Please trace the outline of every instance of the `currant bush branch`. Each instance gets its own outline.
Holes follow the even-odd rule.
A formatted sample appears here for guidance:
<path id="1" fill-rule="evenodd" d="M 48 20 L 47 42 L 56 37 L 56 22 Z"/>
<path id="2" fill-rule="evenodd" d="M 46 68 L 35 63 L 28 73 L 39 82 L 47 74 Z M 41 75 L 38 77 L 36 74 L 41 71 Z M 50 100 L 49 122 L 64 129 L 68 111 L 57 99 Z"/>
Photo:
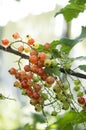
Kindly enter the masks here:
<path id="1" fill-rule="evenodd" d="M 12 47 L 11 49 L 11 46 L 5 47 L 1 45 L 0 46 L 0 50 L 13 54 L 14 54 L 18 56 L 19 56 L 24 59 L 29 59 L 29 56 L 25 54 L 21 53 L 16 50 L 15 51 Z M 74 70 L 68 69 L 60 68 L 60 70 L 62 73 L 66 73 L 65 72 L 70 75 L 81 78 L 86 79 L 86 75 L 78 72 L 72 71 Z"/>
<path id="2" fill-rule="evenodd" d="M 29 56 L 25 54 L 19 52 L 11 48 L 11 46 L 9 46 L 5 48 L 4 46 L 0 45 L 0 50 L 13 54 L 14 54 L 21 57 L 21 58 L 28 59 L 29 59 Z"/>

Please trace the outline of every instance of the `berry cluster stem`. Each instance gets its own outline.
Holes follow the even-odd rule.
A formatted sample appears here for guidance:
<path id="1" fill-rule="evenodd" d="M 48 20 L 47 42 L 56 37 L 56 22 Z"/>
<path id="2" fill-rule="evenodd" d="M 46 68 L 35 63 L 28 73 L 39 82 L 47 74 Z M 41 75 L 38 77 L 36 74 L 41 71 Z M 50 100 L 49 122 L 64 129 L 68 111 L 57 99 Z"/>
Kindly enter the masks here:
<path id="1" fill-rule="evenodd" d="M 14 54 L 21 57 L 21 58 L 28 59 L 29 59 L 29 56 L 25 54 L 19 52 L 13 49 L 9 46 L 7 47 L 3 47 L 5 46 L 0 45 L 0 50 L 13 54 Z M 81 78 L 86 79 L 86 75 L 78 72 L 76 72 L 70 69 L 65 70 L 64 68 L 60 68 L 60 70 L 62 73 L 66 73 L 65 72 L 70 75 Z"/>

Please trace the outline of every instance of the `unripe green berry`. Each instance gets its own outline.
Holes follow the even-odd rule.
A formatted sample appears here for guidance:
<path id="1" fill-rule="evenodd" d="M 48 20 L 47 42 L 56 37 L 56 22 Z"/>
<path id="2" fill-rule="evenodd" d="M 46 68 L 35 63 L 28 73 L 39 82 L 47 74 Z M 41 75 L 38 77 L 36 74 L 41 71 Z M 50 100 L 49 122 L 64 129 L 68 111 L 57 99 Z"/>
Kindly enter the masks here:
<path id="1" fill-rule="evenodd" d="M 39 77 L 38 76 L 34 76 L 33 79 L 34 82 L 38 82 L 39 81 Z"/>
<path id="2" fill-rule="evenodd" d="M 70 69 L 71 67 L 72 66 L 68 63 L 66 64 L 65 64 L 64 68 L 66 69 Z"/>
<path id="3" fill-rule="evenodd" d="M 80 83 L 81 83 L 79 79 L 75 80 L 74 81 L 75 86 L 76 85 L 80 85 Z"/>
<path id="4" fill-rule="evenodd" d="M 53 67 L 57 65 L 57 63 L 56 59 L 52 59 L 51 62 L 51 66 Z"/>
<path id="5" fill-rule="evenodd" d="M 65 102 L 64 104 L 63 102 L 62 109 L 64 110 L 68 110 L 70 105 L 69 103 Z"/>
<path id="6" fill-rule="evenodd" d="M 47 59 L 51 59 L 52 57 L 51 53 L 47 53 L 46 55 Z"/>
<path id="7" fill-rule="evenodd" d="M 64 90 L 68 90 L 69 89 L 69 85 L 68 84 L 64 84 L 63 87 Z"/>
<path id="8" fill-rule="evenodd" d="M 38 112 L 40 112 L 42 110 L 42 106 L 40 104 L 36 104 L 35 106 L 35 110 Z"/>
<path id="9" fill-rule="evenodd" d="M 49 59 L 45 59 L 44 64 L 44 66 L 48 66 L 47 67 L 51 65 L 51 60 Z"/>
<path id="10" fill-rule="evenodd" d="M 22 95 L 26 95 L 26 90 L 24 89 L 22 89 Z"/>
<path id="11" fill-rule="evenodd" d="M 41 97 L 45 100 L 49 99 L 48 98 L 48 95 L 45 93 L 41 93 Z"/>
<path id="12" fill-rule="evenodd" d="M 80 89 L 80 86 L 76 85 L 75 87 L 74 85 L 74 90 L 77 91 L 81 90 Z"/>
<path id="13" fill-rule="evenodd" d="M 61 88 L 57 85 L 53 87 L 53 91 L 58 94 L 59 93 L 61 92 Z"/>
<path id="14" fill-rule="evenodd" d="M 65 102 L 67 99 L 68 98 L 64 95 L 63 94 L 60 100 L 61 102 Z"/>
<path id="15" fill-rule="evenodd" d="M 83 92 L 79 91 L 78 90 L 77 97 L 83 96 Z"/>
<path id="16" fill-rule="evenodd" d="M 52 111 L 51 116 L 56 116 L 57 114 L 57 112 L 56 111 Z"/>

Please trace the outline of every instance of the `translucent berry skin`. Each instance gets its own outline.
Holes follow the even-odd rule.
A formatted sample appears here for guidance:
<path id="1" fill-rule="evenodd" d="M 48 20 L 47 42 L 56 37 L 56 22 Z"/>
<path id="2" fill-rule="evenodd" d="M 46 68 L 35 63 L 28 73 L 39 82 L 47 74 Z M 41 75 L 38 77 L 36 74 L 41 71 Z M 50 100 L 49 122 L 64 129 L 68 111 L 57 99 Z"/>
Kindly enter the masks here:
<path id="1" fill-rule="evenodd" d="M 78 98 L 78 102 L 83 105 L 84 103 L 85 105 L 85 98 L 81 96 L 81 97 Z"/>
<path id="2" fill-rule="evenodd" d="M 28 41 L 29 46 L 30 45 L 33 45 L 35 41 L 33 38 L 30 38 Z"/>
<path id="3" fill-rule="evenodd" d="M 38 71 L 38 66 L 36 65 L 31 65 L 30 68 L 32 72 L 37 73 Z"/>
<path id="4" fill-rule="evenodd" d="M 33 97 L 33 90 L 31 89 L 26 89 L 26 92 L 29 97 Z"/>
<path id="5" fill-rule="evenodd" d="M 46 58 L 46 54 L 43 52 L 39 52 L 38 57 L 40 60 L 44 61 Z"/>
<path id="6" fill-rule="evenodd" d="M 9 44 L 9 40 L 7 39 L 3 39 L 2 42 L 3 45 L 6 46 Z"/>
<path id="7" fill-rule="evenodd" d="M 27 80 L 22 80 L 21 82 L 21 86 L 25 89 L 27 89 L 29 87 L 27 83 Z"/>
<path id="8" fill-rule="evenodd" d="M 30 55 L 37 55 L 37 51 L 32 49 L 30 52 Z"/>
<path id="9" fill-rule="evenodd" d="M 29 65 L 25 65 L 24 68 L 24 69 L 27 73 L 30 69 L 30 66 Z"/>
<path id="10" fill-rule="evenodd" d="M 46 80 L 47 83 L 49 84 L 53 84 L 55 82 L 55 78 L 51 76 L 48 76 Z"/>
<path id="11" fill-rule="evenodd" d="M 28 73 L 27 71 L 27 77 L 28 79 L 32 79 L 33 78 L 33 74 L 30 70 Z"/>
<path id="12" fill-rule="evenodd" d="M 12 75 L 16 75 L 17 71 L 15 68 L 11 68 L 9 71 L 10 74 Z"/>
<path id="13" fill-rule="evenodd" d="M 46 50 L 48 50 L 50 47 L 50 43 L 45 43 L 44 48 Z"/>
<path id="14" fill-rule="evenodd" d="M 24 47 L 22 45 L 18 47 L 18 52 L 22 53 L 24 49 Z"/>
<path id="15" fill-rule="evenodd" d="M 34 84 L 33 88 L 34 88 L 36 92 L 40 91 L 41 90 L 41 86 L 38 84 Z"/>
<path id="16" fill-rule="evenodd" d="M 38 60 L 38 57 L 36 55 L 32 55 L 32 57 L 31 55 L 29 59 L 32 64 L 37 64 Z"/>
<path id="17" fill-rule="evenodd" d="M 16 32 L 11 36 L 15 39 L 21 38 L 20 37 L 20 36 L 18 32 Z"/>
<path id="18" fill-rule="evenodd" d="M 40 94 L 38 92 L 34 92 L 33 94 L 33 98 L 37 100 L 40 98 Z"/>
<path id="19" fill-rule="evenodd" d="M 42 68 L 38 68 L 38 71 L 37 72 L 39 76 L 43 76 L 44 74 L 44 70 Z"/>

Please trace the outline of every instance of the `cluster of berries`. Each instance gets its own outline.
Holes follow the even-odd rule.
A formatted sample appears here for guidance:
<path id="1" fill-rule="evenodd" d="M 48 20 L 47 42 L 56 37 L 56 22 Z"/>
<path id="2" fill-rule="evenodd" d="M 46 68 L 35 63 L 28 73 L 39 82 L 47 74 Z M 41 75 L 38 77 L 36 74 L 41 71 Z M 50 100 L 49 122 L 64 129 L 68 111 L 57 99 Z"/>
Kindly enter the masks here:
<path id="1" fill-rule="evenodd" d="M 50 98 L 52 97 L 54 101 L 58 102 L 60 105 L 61 109 L 68 110 L 71 106 L 71 104 L 73 99 L 72 95 L 73 96 L 70 91 L 70 87 L 69 83 L 66 84 L 62 82 L 58 75 L 56 75 L 52 73 L 47 73 L 46 70 L 47 69 L 55 68 L 58 67 L 57 62 L 57 58 L 54 58 L 50 52 L 51 46 L 51 44 L 49 43 L 45 43 L 42 47 L 42 51 L 39 51 L 37 50 L 39 46 L 35 41 L 33 38 L 28 35 L 25 37 L 27 37 L 27 41 L 25 42 L 23 42 L 19 34 L 19 33 L 15 32 L 12 36 L 14 40 L 15 41 L 11 42 L 7 39 L 3 39 L 2 42 L 3 45 L 7 47 L 11 46 L 16 43 L 22 43 L 22 45 L 18 44 L 18 47 L 16 47 L 16 52 L 17 50 L 20 54 L 24 52 L 28 54 L 28 64 L 25 64 L 22 69 L 22 67 L 20 67 L 20 62 L 17 64 L 19 64 L 19 68 L 18 69 L 14 68 L 10 68 L 8 72 L 16 78 L 16 81 L 14 82 L 14 86 L 19 88 L 22 90 L 22 94 L 26 95 L 30 98 L 30 102 L 33 106 L 34 105 L 36 111 L 41 111 L 43 108 L 45 104 L 45 101 L 49 101 L 51 102 L 47 104 L 51 104 L 53 103 Z M 86 102 L 81 91 L 80 90 L 80 82 L 79 80 L 75 80 L 74 83 L 74 90 L 75 92 L 76 90 L 78 99 L 77 100 L 80 105 L 84 105 L 83 106 L 82 108 L 86 109 Z M 52 115 L 56 115 L 56 111 L 53 111 Z M 49 91 L 52 91 L 52 95 L 51 95 Z M 68 66 L 67 68 L 69 68 Z M 22 57 L 21 58 L 22 60 Z"/>
<path id="2" fill-rule="evenodd" d="M 30 99 L 30 103 L 35 106 L 35 110 L 38 111 L 42 110 L 43 105 L 45 100 L 48 99 L 48 95 L 45 93 L 41 91 L 45 88 L 43 87 L 50 87 L 48 88 L 52 87 L 52 86 L 55 82 L 55 77 L 46 73 L 45 71 L 45 67 L 51 65 L 52 63 L 52 66 L 55 65 L 56 61 L 49 59 L 46 53 L 42 52 L 37 52 L 36 49 L 34 49 L 35 40 L 33 38 L 29 37 L 27 42 L 24 44 L 28 44 L 27 45 L 30 49 L 30 50 L 28 54 L 28 64 L 25 64 L 23 68 L 23 69 L 10 68 L 9 71 L 10 74 L 15 76 L 16 80 L 14 83 L 14 86 L 19 88 L 21 89 L 23 94 L 27 95 Z M 4 39 L 3 38 L 2 43 L 5 46 L 9 46 L 7 45 L 11 46 L 11 44 L 9 40 L 8 39 Z M 17 49 L 18 52 L 22 53 L 25 49 L 24 45 L 20 45 Z M 15 40 L 14 44 L 15 42 L 16 44 L 16 39 L 19 39 L 20 37 L 19 33 L 15 33 L 12 35 Z M 44 45 L 44 49 L 47 50 L 50 48 L 50 43 L 45 43 Z"/>

